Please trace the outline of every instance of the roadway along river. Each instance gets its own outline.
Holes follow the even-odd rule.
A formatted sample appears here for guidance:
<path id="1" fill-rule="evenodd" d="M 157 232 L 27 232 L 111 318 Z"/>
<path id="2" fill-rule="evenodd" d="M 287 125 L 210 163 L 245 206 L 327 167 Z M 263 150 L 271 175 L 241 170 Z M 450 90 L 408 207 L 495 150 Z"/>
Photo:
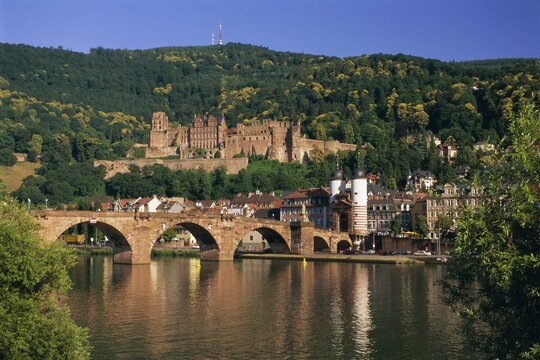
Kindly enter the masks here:
<path id="1" fill-rule="evenodd" d="M 439 289 L 433 284 L 441 275 L 441 265 L 399 265 L 334 263 L 247 259 L 230 262 L 201 262 L 197 259 L 167 258 L 153 259 L 150 265 L 113 265 L 111 256 L 81 256 L 71 275 L 75 285 L 68 302 L 77 323 L 90 329 L 94 359 L 366 359 L 406 359 L 473 358 L 458 330 L 457 318 L 442 302 Z"/>

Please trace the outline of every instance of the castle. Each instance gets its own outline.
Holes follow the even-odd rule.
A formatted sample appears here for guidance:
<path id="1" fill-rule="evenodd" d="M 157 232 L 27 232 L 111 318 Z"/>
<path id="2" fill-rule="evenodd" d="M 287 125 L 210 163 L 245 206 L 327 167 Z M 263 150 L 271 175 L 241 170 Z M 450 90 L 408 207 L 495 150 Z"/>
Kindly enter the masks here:
<path id="1" fill-rule="evenodd" d="M 145 158 L 156 158 L 178 156 L 179 160 L 200 158 L 211 159 L 231 159 L 238 155 L 262 155 L 269 159 L 273 159 L 283 162 L 297 161 L 302 162 L 313 157 L 313 151 L 318 150 L 325 155 L 344 150 L 356 151 L 356 144 L 346 144 L 335 141 L 325 141 L 309 139 L 302 135 L 300 121 L 292 122 L 288 121 L 268 120 L 257 121 L 250 125 L 239 124 L 233 128 L 227 128 L 224 115 L 218 117 L 212 116 L 204 117 L 196 116 L 190 126 L 170 127 L 167 115 L 163 112 L 153 112 L 149 144 L 145 149 Z"/>

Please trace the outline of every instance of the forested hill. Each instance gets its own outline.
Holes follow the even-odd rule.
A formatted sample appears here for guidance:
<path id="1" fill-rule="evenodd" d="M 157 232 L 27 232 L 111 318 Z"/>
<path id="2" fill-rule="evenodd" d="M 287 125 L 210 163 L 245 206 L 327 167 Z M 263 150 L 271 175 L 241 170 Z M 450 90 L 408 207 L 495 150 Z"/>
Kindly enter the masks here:
<path id="1" fill-rule="evenodd" d="M 401 182 L 408 171 L 423 168 L 449 180 L 453 173 L 433 157 L 434 151 L 425 141 L 427 131 L 431 131 L 443 141 L 454 142 L 461 150 L 457 164 L 476 165 L 477 160 L 471 150 L 473 143 L 486 140 L 495 142 L 505 133 L 508 123 L 523 97 L 540 102 L 540 61 L 536 59 L 508 59 L 461 62 L 446 62 L 403 55 L 369 55 L 347 58 L 340 58 L 278 52 L 259 47 L 239 44 L 198 47 L 173 47 L 143 50 L 125 50 L 93 49 L 87 54 L 57 49 L 5 44 L 0 44 L 0 152 L 28 152 L 33 159 L 42 154 L 42 162 L 115 158 L 121 156 L 133 142 L 147 141 L 149 120 L 153 111 L 166 111 L 172 121 L 184 124 L 190 123 L 195 114 L 226 114 L 228 126 L 261 118 L 302 119 L 303 130 L 310 138 L 331 139 L 362 145 L 365 150 L 363 164 L 367 170 L 381 173 L 383 178 Z"/>

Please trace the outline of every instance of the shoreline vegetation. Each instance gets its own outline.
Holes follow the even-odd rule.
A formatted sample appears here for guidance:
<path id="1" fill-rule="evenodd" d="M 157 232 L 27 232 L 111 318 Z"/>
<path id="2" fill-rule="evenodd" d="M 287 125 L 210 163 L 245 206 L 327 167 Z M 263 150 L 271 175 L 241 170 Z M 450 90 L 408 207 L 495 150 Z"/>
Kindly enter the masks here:
<path id="1" fill-rule="evenodd" d="M 382 264 L 405 265 L 418 265 L 426 263 L 440 263 L 436 257 L 420 257 L 398 256 L 362 255 L 349 255 L 330 253 L 317 253 L 310 255 L 284 254 L 263 254 L 251 253 L 249 254 L 242 254 L 237 258 L 246 259 L 288 260 L 293 261 L 318 262 L 338 262 Z M 176 249 L 152 249 L 152 258 L 169 257 L 200 258 L 200 252 L 196 250 Z M 73 249 L 74 253 L 78 255 L 112 255 L 112 248 L 108 247 L 104 248 L 78 247 Z"/>

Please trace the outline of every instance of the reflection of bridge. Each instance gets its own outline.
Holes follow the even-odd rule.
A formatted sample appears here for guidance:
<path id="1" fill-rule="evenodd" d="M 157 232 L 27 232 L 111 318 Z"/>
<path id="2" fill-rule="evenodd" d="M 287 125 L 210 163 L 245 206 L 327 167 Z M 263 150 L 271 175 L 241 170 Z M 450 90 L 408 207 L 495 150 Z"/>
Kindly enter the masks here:
<path id="1" fill-rule="evenodd" d="M 166 229 L 179 225 L 193 234 L 200 246 L 202 260 L 232 260 L 235 251 L 242 238 L 253 230 L 262 234 L 274 252 L 283 253 L 310 254 L 316 251 L 329 251 L 334 252 L 351 245 L 347 233 L 338 234 L 314 228 L 313 224 L 306 222 L 294 222 L 290 223 L 267 219 L 226 216 L 211 216 L 198 213 L 176 214 L 152 213 L 115 212 L 63 211 L 31 211 L 40 224 L 42 237 L 48 242 L 56 241 L 66 230 L 80 223 L 89 223 L 94 225 L 106 235 L 112 242 L 115 263 L 145 264 L 150 262 L 151 250 L 155 242 Z"/>

